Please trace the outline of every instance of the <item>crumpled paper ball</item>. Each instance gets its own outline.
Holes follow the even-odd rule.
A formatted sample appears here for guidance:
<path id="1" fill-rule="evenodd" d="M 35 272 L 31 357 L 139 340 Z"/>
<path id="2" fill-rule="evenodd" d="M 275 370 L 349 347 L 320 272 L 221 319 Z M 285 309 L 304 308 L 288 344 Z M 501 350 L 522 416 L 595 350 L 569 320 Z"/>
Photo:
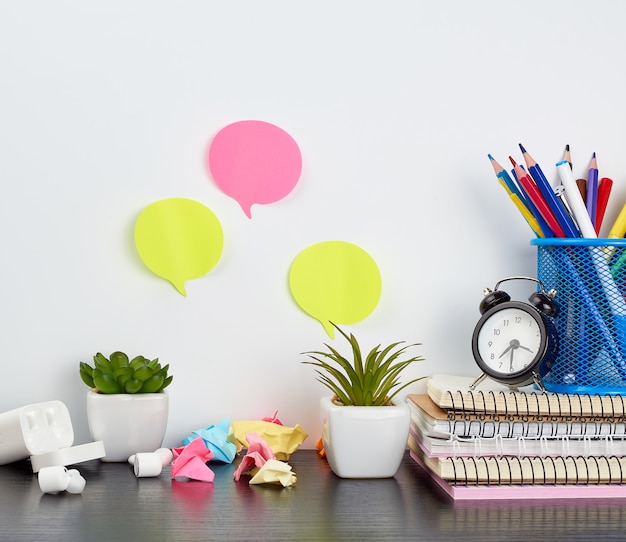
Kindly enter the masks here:
<path id="1" fill-rule="evenodd" d="M 234 473 L 234 478 L 237 482 L 242 474 L 254 475 L 265 463 L 268 459 L 275 459 L 275 455 L 267 443 L 256 433 L 248 433 L 246 436 L 249 443 L 248 448 L 239 465 Z"/>
<path id="2" fill-rule="evenodd" d="M 214 472 L 205 464 L 213 458 L 213 454 L 206 446 L 202 439 L 196 438 L 185 446 L 171 449 L 175 459 L 171 463 L 172 478 L 182 478 L 199 481 L 210 482 L 214 482 Z"/>
<path id="3" fill-rule="evenodd" d="M 234 474 L 234 478 L 237 482 L 243 474 L 252 476 L 249 483 L 253 485 L 260 484 L 268 484 L 281 485 L 285 487 L 295 484 L 297 479 L 291 468 L 287 463 L 277 460 L 268 444 L 258 434 L 250 432 L 246 436 L 249 445 L 248 449 L 240 464 Z"/>
<path id="4" fill-rule="evenodd" d="M 292 470 L 291 466 L 284 462 L 273 459 L 269 459 L 264 464 L 251 479 L 249 482 L 250 485 L 261 484 L 269 484 L 282 485 L 284 488 L 290 486 L 296 483 L 297 479 L 296 475 Z"/>
<path id="5" fill-rule="evenodd" d="M 238 450 L 236 445 L 228 440 L 230 431 L 230 421 L 227 419 L 223 419 L 215 425 L 212 425 L 205 429 L 199 429 L 194 431 L 182 441 L 182 445 L 187 445 L 193 440 L 197 438 L 204 440 L 206 446 L 213 454 L 213 460 L 220 461 L 226 463 L 232 463 Z"/>
<path id="6" fill-rule="evenodd" d="M 270 422 L 260 420 L 258 421 L 236 421 L 232 422 L 232 437 L 237 447 L 237 453 L 244 448 L 248 448 L 250 444 L 245 436 L 249 433 L 253 433 L 259 435 L 269 446 L 273 452 L 276 459 L 283 461 L 288 460 L 291 454 L 296 451 L 308 435 L 298 423 L 293 427 L 289 427 Z"/>

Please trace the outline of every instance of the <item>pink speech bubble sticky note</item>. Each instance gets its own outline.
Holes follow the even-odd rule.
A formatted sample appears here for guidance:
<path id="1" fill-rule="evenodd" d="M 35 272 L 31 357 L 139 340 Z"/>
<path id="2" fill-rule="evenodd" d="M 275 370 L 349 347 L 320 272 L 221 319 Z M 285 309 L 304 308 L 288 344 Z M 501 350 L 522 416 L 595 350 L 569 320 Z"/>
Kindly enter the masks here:
<path id="1" fill-rule="evenodd" d="M 302 168 L 302 158 L 300 150 L 294 139 L 282 129 L 268 122 L 253 120 L 246 120 L 230 124 L 218 132 L 210 145 L 207 156 L 208 167 L 215 182 L 223 192 L 237 201 L 248 218 L 251 218 L 251 205 L 256 204 L 264 204 L 273 203 L 287 196 L 298 182 Z"/>

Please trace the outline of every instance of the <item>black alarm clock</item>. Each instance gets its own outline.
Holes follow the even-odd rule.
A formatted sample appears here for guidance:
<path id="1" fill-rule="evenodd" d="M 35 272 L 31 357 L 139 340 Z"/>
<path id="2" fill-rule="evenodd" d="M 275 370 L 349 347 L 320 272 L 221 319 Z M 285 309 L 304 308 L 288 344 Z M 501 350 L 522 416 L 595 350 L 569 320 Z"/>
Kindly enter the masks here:
<path id="1" fill-rule="evenodd" d="M 479 306 L 481 317 L 474 330 L 472 338 L 472 350 L 474 358 L 482 373 L 469 388 L 473 389 L 487 377 L 515 389 L 533 383 L 543 391 L 545 390 L 541 380 L 549 371 L 554 361 L 558 348 L 558 338 L 551 318 L 557 316 L 559 308 L 555 301 L 556 290 L 547 291 L 541 281 L 532 277 L 516 276 L 500 280 L 491 291 L 488 287 L 484 291 L 485 296 Z M 528 299 L 529 303 L 512 300 L 506 292 L 498 289 L 501 283 L 511 280 L 528 280 L 536 282 L 539 286 L 539 290 L 532 293 Z"/>

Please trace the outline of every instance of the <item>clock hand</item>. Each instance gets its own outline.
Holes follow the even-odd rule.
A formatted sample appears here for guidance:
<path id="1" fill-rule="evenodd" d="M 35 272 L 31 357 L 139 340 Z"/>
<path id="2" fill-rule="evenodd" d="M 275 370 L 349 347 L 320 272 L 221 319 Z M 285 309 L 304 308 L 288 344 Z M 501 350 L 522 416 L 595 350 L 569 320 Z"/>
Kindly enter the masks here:
<path id="1" fill-rule="evenodd" d="M 517 348 L 513 346 L 511 347 L 510 360 L 510 371 L 512 372 L 513 370 L 514 356 L 516 349 Z"/>
<path id="2" fill-rule="evenodd" d="M 523 349 L 531 353 L 533 353 L 533 352 L 530 348 L 520 345 L 518 347 Z"/>
<path id="3" fill-rule="evenodd" d="M 512 339 L 509 344 L 509 345 L 502 353 L 499 357 L 499 358 L 503 357 L 506 353 L 513 349 L 513 350 L 519 347 L 520 347 L 520 345 L 519 340 L 515 339 Z"/>

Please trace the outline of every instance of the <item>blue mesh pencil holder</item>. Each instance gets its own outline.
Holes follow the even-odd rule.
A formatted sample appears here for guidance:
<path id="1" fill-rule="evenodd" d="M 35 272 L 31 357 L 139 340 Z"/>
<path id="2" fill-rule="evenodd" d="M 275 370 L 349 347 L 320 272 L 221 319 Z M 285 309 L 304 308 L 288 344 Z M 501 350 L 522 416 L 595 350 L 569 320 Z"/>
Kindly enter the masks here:
<path id="1" fill-rule="evenodd" d="M 541 381 L 548 391 L 566 393 L 609 394 L 626 394 L 626 292 L 626 239 L 566 239 L 544 238 L 531 240 L 531 245 L 537 246 L 538 279 L 542 281 L 546 289 L 556 289 L 557 293 L 555 300 L 560 308 L 559 314 L 553 319 L 558 337 L 558 353 L 550 371 Z"/>

